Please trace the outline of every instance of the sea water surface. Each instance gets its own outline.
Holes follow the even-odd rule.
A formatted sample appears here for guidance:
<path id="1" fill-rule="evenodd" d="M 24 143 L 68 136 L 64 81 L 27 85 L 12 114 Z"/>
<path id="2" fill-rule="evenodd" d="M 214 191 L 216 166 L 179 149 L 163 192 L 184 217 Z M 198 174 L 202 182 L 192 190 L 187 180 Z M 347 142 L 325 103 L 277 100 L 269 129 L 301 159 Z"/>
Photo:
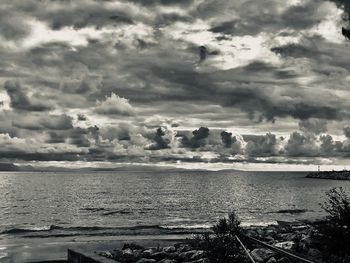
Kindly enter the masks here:
<path id="1" fill-rule="evenodd" d="M 325 192 L 332 187 L 342 186 L 346 191 L 350 191 L 350 181 L 341 181 L 310 179 L 305 178 L 306 173 L 298 172 L 251 172 L 229 171 L 210 172 L 202 171 L 117 171 L 113 172 L 0 172 L 0 243 L 13 244 L 29 238 L 45 242 L 45 238 L 72 237 L 168 234 L 186 233 L 207 227 L 234 209 L 244 224 L 270 224 L 278 221 L 293 221 L 307 219 L 319 219 L 325 215 L 319 204 L 324 200 Z"/>

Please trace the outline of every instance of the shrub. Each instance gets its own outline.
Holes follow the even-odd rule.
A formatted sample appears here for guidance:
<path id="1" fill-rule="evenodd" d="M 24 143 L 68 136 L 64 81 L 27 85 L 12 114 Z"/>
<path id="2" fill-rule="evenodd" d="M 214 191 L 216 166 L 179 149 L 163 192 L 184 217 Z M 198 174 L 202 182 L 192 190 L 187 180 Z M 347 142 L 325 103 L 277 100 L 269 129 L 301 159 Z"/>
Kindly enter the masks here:
<path id="1" fill-rule="evenodd" d="M 240 226 L 240 223 L 234 211 L 228 215 L 228 218 L 223 218 L 219 220 L 217 224 L 213 225 L 212 229 L 213 233 L 206 233 L 199 235 L 195 235 L 191 242 L 191 245 L 196 248 L 206 251 L 210 262 L 231 263 L 239 262 L 241 263 L 248 262 L 245 254 L 237 240 L 235 236 L 240 234 L 242 230 Z"/>
<path id="2" fill-rule="evenodd" d="M 324 224 L 320 224 L 318 228 L 322 235 L 322 239 L 323 249 L 331 254 L 336 255 L 343 257 L 350 256 L 350 197 L 346 195 L 343 189 L 341 187 L 337 188 L 333 188 L 326 193 L 327 199 L 321 206 L 327 213 L 327 220 Z"/>

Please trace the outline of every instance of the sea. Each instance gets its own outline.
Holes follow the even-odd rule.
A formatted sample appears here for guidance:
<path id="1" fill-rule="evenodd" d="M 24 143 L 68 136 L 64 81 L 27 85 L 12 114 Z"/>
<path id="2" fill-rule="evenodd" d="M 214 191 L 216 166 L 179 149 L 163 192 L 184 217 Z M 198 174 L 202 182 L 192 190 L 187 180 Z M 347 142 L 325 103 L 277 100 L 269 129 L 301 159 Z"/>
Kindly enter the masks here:
<path id="1" fill-rule="evenodd" d="M 323 180 L 305 178 L 306 172 L 249 172 L 228 170 L 224 171 L 156 170 L 138 170 L 133 171 L 85 172 L 0 172 L 0 262 L 19 262 L 16 258 L 16 254 L 23 260 L 30 260 L 25 256 L 30 246 L 35 250 L 57 240 L 73 242 L 79 239 L 94 240 L 112 240 L 117 237 L 155 236 L 185 234 L 206 230 L 219 219 L 234 210 L 244 226 L 276 224 L 280 221 L 292 222 L 296 221 L 321 219 L 326 215 L 319 204 L 325 201 L 325 193 L 333 187 L 343 187 L 345 191 L 350 192 L 350 181 Z M 56 252 L 56 257 L 63 252 Z"/>

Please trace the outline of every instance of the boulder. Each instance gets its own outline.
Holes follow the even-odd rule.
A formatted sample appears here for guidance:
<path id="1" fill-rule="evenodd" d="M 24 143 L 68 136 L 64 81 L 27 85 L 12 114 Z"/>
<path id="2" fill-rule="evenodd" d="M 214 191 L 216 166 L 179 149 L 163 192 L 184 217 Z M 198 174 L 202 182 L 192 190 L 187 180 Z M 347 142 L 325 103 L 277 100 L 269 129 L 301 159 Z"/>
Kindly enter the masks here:
<path id="1" fill-rule="evenodd" d="M 283 249 L 290 250 L 295 246 L 295 242 L 291 241 L 286 241 L 284 242 L 279 242 L 275 244 L 275 246 Z"/>
<path id="2" fill-rule="evenodd" d="M 278 261 L 274 258 L 276 257 L 272 257 L 265 263 L 275 263 Z"/>
<path id="3" fill-rule="evenodd" d="M 202 250 L 199 250 L 197 251 L 192 255 L 190 259 L 193 261 L 207 257 L 206 256 L 206 252 Z"/>
<path id="4" fill-rule="evenodd" d="M 263 248 L 257 248 L 252 251 L 251 252 L 251 256 L 258 262 L 263 262 L 267 261 L 267 260 L 275 255 L 275 253 L 267 249 Z"/>
<path id="5" fill-rule="evenodd" d="M 288 258 L 284 257 L 279 259 L 278 258 L 277 263 L 291 263 L 291 262 Z"/>
<path id="6" fill-rule="evenodd" d="M 142 258 L 140 259 L 135 263 L 153 263 L 157 261 L 153 259 L 151 259 Z"/>
<path id="7" fill-rule="evenodd" d="M 307 254 L 312 258 L 315 259 L 320 258 L 322 257 L 322 253 L 317 249 L 311 248 L 309 249 Z"/>
<path id="8" fill-rule="evenodd" d="M 162 260 L 163 259 L 167 258 L 168 254 L 162 251 L 161 252 L 157 252 L 152 254 L 151 257 L 152 258 L 158 261 Z"/>
<path id="9" fill-rule="evenodd" d="M 176 250 L 175 246 L 167 246 L 169 247 L 164 247 L 163 250 L 164 252 L 169 253 L 175 252 Z"/>
<path id="10" fill-rule="evenodd" d="M 198 251 L 194 250 L 190 250 L 190 251 L 180 253 L 179 256 L 182 259 L 180 260 L 186 261 L 190 261 L 193 255 L 196 255 L 194 254 Z"/>
<path id="11" fill-rule="evenodd" d="M 160 263 L 177 263 L 177 261 L 172 259 L 164 259 L 160 261 L 158 262 Z"/>
<path id="12" fill-rule="evenodd" d="M 186 244 L 182 244 L 184 245 L 180 245 L 179 249 L 178 247 L 179 252 L 187 252 L 191 250 L 192 250 L 191 246 L 190 246 Z"/>
<path id="13" fill-rule="evenodd" d="M 145 250 L 145 248 L 143 246 L 132 243 L 125 243 L 123 246 L 122 250 L 128 249 L 135 250 Z"/>
<path id="14" fill-rule="evenodd" d="M 144 258 L 150 258 L 152 255 L 153 254 L 157 252 L 156 249 L 148 248 L 150 249 L 147 249 L 143 251 L 142 250 L 141 256 Z"/>

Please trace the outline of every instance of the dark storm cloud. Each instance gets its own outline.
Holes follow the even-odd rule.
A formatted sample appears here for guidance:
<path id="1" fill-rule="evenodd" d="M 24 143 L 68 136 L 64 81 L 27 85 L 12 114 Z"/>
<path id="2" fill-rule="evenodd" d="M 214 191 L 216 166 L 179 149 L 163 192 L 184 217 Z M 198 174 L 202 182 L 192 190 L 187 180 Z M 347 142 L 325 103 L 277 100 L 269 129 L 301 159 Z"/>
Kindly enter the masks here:
<path id="1" fill-rule="evenodd" d="M 299 44 L 293 44 L 288 44 L 283 46 L 277 47 L 272 48 L 271 51 L 275 52 L 276 54 L 280 54 L 281 56 L 290 57 L 301 58 L 308 57 L 312 57 L 317 55 L 318 54 L 317 50 L 314 50 Z"/>
<path id="2" fill-rule="evenodd" d="M 87 117 L 83 114 L 78 114 L 77 117 L 78 121 L 86 121 L 87 119 Z"/>
<path id="3" fill-rule="evenodd" d="M 188 136 L 183 136 L 182 139 L 182 143 L 184 147 L 195 148 L 203 147 L 206 143 L 206 139 L 208 138 L 209 134 L 209 128 L 205 127 L 201 127 L 198 129 L 193 131 L 192 134 L 193 136 L 190 138 L 186 137 Z"/>
<path id="4" fill-rule="evenodd" d="M 343 129 L 344 134 L 346 137 L 346 138 L 350 139 L 350 126 L 345 126 Z"/>
<path id="5" fill-rule="evenodd" d="M 211 31 L 216 33 L 220 33 L 237 36 L 252 35 L 256 35 L 262 32 L 278 31 L 287 28 L 295 30 L 310 28 L 320 22 L 321 18 L 317 13 L 318 8 L 320 5 L 320 1 L 312 1 L 289 7 L 282 12 L 279 10 L 283 3 L 276 1 L 272 1 L 268 0 L 263 2 L 259 1 L 255 1 L 233 2 L 231 7 L 229 2 L 220 5 L 217 1 L 204 1 L 199 7 L 199 16 L 205 15 L 208 16 L 215 15 L 218 11 L 222 14 L 229 13 L 224 9 L 232 10 L 232 12 L 237 12 L 239 17 L 234 19 L 230 18 L 233 16 L 227 16 L 226 20 L 222 21 L 222 19 L 213 21 L 220 21 L 213 24 Z M 217 8 L 221 8 L 221 10 L 217 10 Z"/>
<path id="6" fill-rule="evenodd" d="M 4 87 L 8 94 L 11 100 L 11 107 L 15 109 L 27 111 L 45 111 L 49 110 L 53 108 L 51 104 L 50 106 L 48 103 L 37 100 L 34 99 L 36 98 L 29 98 L 26 93 L 25 94 L 24 87 L 18 82 L 14 82 L 9 81 L 5 82 Z"/>
<path id="7" fill-rule="evenodd" d="M 164 137 L 166 134 L 161 127 L 156 130 L 156 133 L 153 139 L 153 140 L 155 143 L 150 146 L 149 149 L 152 150 L 156 150 L 170 148 L 169 144 L 170 144 L 171 141 L 167 138 L 164 138 Z"/>
<path id="8" fill-rule="evenodd" d="M 60 29 L 66 26 L 72 26 L 77 29 L 82 28 L 89 26 L 94 26 L 98 28 L 108 25 L 119 24 L 132 24 L 133 22 L 132 18 L 129 17 L 129 15 L 120 10 L 109 10 L 100 5 L 92 5 L 88 6 L 84 6 L 72 9 L 66 10 L 62 12 L 54 12 L 48 13 L 46 19 L 50 21 L 51 27 L 56 30 Z"/>
<path id="9" fill-rule="evenodd" d="M 222 131 L 220 135 L 221 135 L 221 139 L 224 146 L 224 147 L 229 148 L 233 145 L 232 144 L 236 141 L 236 138 L 234 137 L 232 137 L 232 133 L 224 131 Z"/>

